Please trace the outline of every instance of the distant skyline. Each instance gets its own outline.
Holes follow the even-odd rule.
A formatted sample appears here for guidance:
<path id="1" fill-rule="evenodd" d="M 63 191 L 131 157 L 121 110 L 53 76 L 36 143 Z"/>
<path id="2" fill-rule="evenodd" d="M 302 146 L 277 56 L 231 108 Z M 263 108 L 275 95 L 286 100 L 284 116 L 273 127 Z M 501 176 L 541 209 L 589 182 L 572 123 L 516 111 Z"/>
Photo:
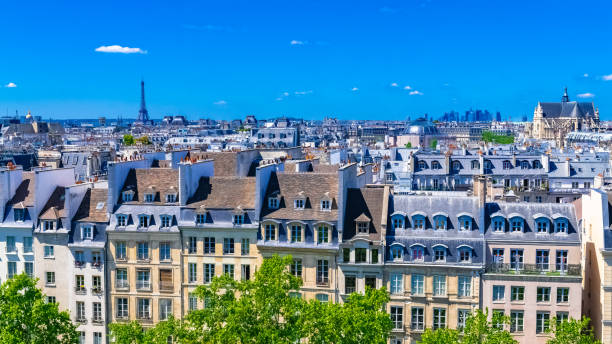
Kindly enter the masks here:
<path id="1" fill-rule="evenodd" d="M 378 119 L 401 120 L 426 114 L 434 119 L 451 110 L 487 109 L 518 121 L 525 114 L 530 120 L 537 101 L 559 101 L 566 86 L 571 100 L 594 101 L 603 120 L 612 120 L 612 25 L 608 24 L 612 6 L 609 1 L 443 1 L 439 0 L 325 1 L 159 1 L 139 2 L 113 0 L 105 2 L 49 1 L 3 2 L 0 6 L 0 115 L 31 112 L 44 118 L 137 118 L 140 98 L 139 80 L 145 79 L 148 114 L 154 119 L 169 115 L 183 115 L 190 119 L 204 118 L 231 119 L 253 114 L 259 118 L 286 116 L 317 120 L 330 115 L 343 119 Z"/>

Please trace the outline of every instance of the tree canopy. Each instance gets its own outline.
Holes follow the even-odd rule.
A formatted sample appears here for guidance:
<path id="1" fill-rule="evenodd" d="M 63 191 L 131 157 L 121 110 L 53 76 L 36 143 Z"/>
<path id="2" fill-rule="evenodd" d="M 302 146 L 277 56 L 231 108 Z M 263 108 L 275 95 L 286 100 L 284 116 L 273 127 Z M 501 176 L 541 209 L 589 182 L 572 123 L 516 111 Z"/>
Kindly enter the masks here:
<path id="1" fill-rule="evenodd" d="M 549 329 L 549 333 L 551 334 L 551 338 L 547 342 L 547 344 L 600 344 L 600 342 L 596 340 L 589 324 L 591 319 L 584 317 L 581 320 L 571 319 L 563 321 L 558 321 L 558 319 L 554 318 L 550 320 Z"/>
<path id="2" fill-rule="evenodd" d="M 129 134 L 125 134 L 124 136 L 123 134 L 123 140 L 122 140 L 124 145 L 129 145 L 127 146 L 133 145 L 135 144 L 135 140 L 133 136 Z"/>
<path id="3" fill-rule="evenodd" d="M 68 311 L 60 312 L 56 303 L 47 303 L 43 294 L 36 286 L 36 280 L 22 274 L 7 280 L 0 288 L 0 335 L 0 343 L 27 344 L 46 344 L 59 343 L 64 344 L 79 342 L 76 326 L 72 323 Z"/>
<path id="4" fill-rule="evenodd" d="M 510 144 L 514 143 L 514 136 L 510 135 L 502 135 L 496 134 L 490 131 L 483 131 L 482 133 L 482 137 L 481 137 L 483 141 L 488 143 L 491 142 L 499 144 Z"/>

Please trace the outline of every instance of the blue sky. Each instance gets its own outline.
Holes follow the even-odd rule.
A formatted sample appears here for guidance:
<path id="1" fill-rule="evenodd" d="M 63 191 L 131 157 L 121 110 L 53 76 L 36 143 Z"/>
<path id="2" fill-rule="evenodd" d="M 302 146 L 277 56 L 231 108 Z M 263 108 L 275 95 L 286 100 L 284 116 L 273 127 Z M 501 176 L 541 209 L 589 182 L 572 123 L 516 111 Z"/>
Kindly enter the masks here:
<path id="1" fill-rule="evenodd" d="M 28 112 L 53 118 L 135 117 L 139 106 L 139 80 L 145 78 L 149 112 L 155 119 L 167 114 L 181 114 L 193 119 L 207 117 L 222 119 L 242 118 L 250 113 L 262 118 L 283 115 L 315 119 L 332 115 L 344 119 L 403 119 L 429 113 L 434 118 L 451 109 L 486 108 L 517 120 L 524 114 L 531 116 L 537 101 L 558 101 L 566 85 L 573 100 L 581 93 L 585 101 L 594 101 L 604 119 L 612 119 L 612 25 L 609 20 L 612 4 L 608 1 L 443 1 L 439 0 L 367 1 L 175 1 L 2 1 L 0 11 L 0 115 Z M 128 50 L 134 53 L 103 51 Z"/>

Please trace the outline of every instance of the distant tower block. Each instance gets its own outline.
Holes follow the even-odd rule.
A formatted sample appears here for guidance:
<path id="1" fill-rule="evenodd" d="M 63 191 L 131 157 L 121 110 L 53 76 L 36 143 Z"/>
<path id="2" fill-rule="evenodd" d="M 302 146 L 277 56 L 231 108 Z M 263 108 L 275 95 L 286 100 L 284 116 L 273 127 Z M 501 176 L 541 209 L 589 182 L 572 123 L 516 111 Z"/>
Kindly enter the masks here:
<path id="1" fill-rule="evenodd" d="M 138 117 L 137 122 L 148 123 L 150 121 L 148 112 L 146 108 L 145 99 L 144 81 L 141 81 L 141 100 L 140 109 L 138 113 Z"/>

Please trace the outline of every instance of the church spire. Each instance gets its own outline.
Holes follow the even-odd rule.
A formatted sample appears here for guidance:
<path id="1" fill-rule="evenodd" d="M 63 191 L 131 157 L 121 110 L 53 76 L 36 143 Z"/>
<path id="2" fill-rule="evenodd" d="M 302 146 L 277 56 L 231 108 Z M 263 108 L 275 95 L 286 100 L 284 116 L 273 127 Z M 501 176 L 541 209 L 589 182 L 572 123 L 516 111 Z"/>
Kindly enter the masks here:
<path id="1" fill-rule="evenodd" d="M 569 97 L 567 91 L 567 87 L 565 87 L 564 92 L 564 94 L 562 98 L 562 102 L 569 102 Z"/>

